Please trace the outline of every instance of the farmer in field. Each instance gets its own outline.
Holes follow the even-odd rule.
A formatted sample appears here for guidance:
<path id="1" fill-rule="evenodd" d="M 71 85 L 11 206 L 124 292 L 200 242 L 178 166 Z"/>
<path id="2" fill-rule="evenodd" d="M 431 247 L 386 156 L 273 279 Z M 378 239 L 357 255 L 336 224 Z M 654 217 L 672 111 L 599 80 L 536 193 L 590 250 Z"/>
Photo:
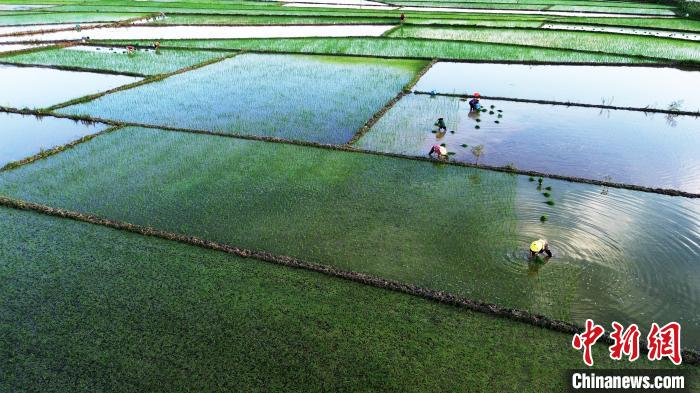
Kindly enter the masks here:
<path id="1" fill-rule="evenodd" d="M 431 149 L 428 154 L 431 158 L 433 154 L 436 154 L 438 159 L 446 158 L 447 156 L 447 151 L 445 147 L 440 145 L 434 144 L 431 148 Z"/>
<path id="2" fill-rule="evenodd" d="M 447 131 L 447 128 L 443 118 L 439 118 L 435 124 L 434 125 L 438 127 L 438 131 Z"/>
<path id="3" fill-rule="evenodd" d="M 405 15 L 406 14 L 402 13 L 400 15 L 400 23 L 403 24 L 405 20 Z"/>
<path id="4" fill-rule="evenodd" d="M 478 92 L 474 93 L 473 97 L 469 102 L 470 108 L 470 112 L 479 111 L 481 110 L 480 98 L 480 94 Z"/>
<path id="5" fill-rule="evenodd" d="M 530 246 L 530 259 L 534 258 L 536 255 L 546 253 L 547 257 L 552 257 L 552 252 L 550 251 L 548 242 L 544 239 L 539 239 L 532 242 Z"/>

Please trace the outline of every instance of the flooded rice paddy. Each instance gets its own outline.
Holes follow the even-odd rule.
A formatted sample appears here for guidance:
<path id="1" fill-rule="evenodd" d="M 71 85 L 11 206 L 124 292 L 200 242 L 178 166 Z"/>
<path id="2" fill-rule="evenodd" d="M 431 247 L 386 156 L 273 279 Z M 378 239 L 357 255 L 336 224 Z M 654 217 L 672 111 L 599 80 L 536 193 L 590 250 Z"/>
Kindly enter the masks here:
<path id="1" fill-rule="evenodd" d="M 25 116 L 17 114 L 0 113 L 0 168 L 11 162 L 20 160 L 38 153 L 43 150 L 47 150 L 57 146 L 61 146 L 85 136 L 99 132 L 105 129 L 105 125 L 92 125 L 75 122 L 71 120 L 48 117 Z"/>
<path id="2" fill-rule="evenodd" d="M 228 133 L 277 137 L 324 143 L 347 143 L 359 128 L 403 88 L 426 63 L 422 61 L 327 57 L 323 56 L 242 54 L 230 59 L 154 83 L 108 95 L 93 101 L 61 109 L 62 113 L 83 114 L 123 121 Z"/>
<path id="3" fill-rule="evenodd" d="M 636 35 L 655 36 L 653 37 L 680 39 L 695 41 L 700 41 L 700 34 L 696 33 L 664 30 L 650 29 L 627 27 L 593 26 L 558 24 L 545 24 L 540 27 L 546 29 L 567 30 L 576 31 L 599 32 L 625 34 Z"/>
<path id="4" fill-rule="evenodd" d="M 359 140 L 356 146 L 364 149 L 420 156 L 425 156 L 434 144 L 445 144 L 453 160 L 474 163 L 475 158 L 471 151 L 473 146 L 484 145 L 484 151 L 479 163 L 496 166 L 513 165 L 519 169 L 570 176 L 655 187 L 678 189 L 700 194 L 700 157 L 696 148 L 700 145 L 700 118 L 689 116 L 675 116 L 620 110 L 611 110 L 490 100 L 483 99 L 482 103 L 488 112 L 469 112 L 468 102 L 453 97 L 431 97 L 427 95 L 411 95 L 404 98 L 379 120 L 370 131 Z M 441 117 L 445 119 L 449 132 L 436 132 L 435 121 Z"/>
<path id="5" fill-rule="evenodd" d="M 675 109 L 700 113 L 700 71 L 673 68 L 554 65 L 490 64 L 441 62 L 434 65 L 414 88 L 418 91 L 444 93 L 471 94 L 477 92 L 485 96 L 527 99 L 640 108 Z"/>
<path id="6" fill-rule="evenodd" d="M 390 25 L 333 25 L 311 26 L 165 26 L 151 26 L 137 25 L 138 26 L 100 28 L 80 31 L 68 31 L 29 35 L 18 37 L 0 37 L 0 42 L 35 41 L 77 41 L 87 37 L 93 40 L 135 40 L 198 39 L 268 38 L 297 37 L 344 37 L 367 36 L 379 36 L 394 26 Z"/>
<path id="7" fill-rule="evenodd" d="M 41 108 L 51 106 L 84 96 L 97 93 L 140 80 L 140 78 L 116 75 L 109 75 L 96 73 L 67 71 L 36 67 L 20 67 L 4 65 L 0 65 L 0 78 L 3 82 L 3 87 L 0 91 L 0 106 L 19 108 Z"/>
<path id="8" fill-rule="evenodd" d="M 22 25 L 4 26 L 0 26 L 0 36 L 4 36 L 21 33 L 25 33 L 41 31 L 60 30 L 71 29 L 75 29 L 76 24 L 43 24 L 41 25 Z M 85 28 L 95 26 L 100 24 L 93 23 L 95 24 L 80 24 L 81 28 Z M 14 38 L 19 40 L 24 36 L 15 36 Z"/>
<path id="9" fill-rule="evenodd" d="M 700 200 L 656 195 L 545 179 L 541 186 L 527 177 L 452 166 L 344 152 L 147 129 L 124 129 L 98 138 L 63 153 L 0 175 L 0 194 L 254 249 L 259 249 L 456 293 L 470 298 L 528 310 L 559 319 L 582 323 L 587 317 L 608 325 L 610 321 L 647 325 L 653 321 L 679 321 L 684 327 L 684 347 L 700 346 Z M 552 245 L 554 259 L 527 262 L 527 247 L 533 238 L 547 238 Z"/>

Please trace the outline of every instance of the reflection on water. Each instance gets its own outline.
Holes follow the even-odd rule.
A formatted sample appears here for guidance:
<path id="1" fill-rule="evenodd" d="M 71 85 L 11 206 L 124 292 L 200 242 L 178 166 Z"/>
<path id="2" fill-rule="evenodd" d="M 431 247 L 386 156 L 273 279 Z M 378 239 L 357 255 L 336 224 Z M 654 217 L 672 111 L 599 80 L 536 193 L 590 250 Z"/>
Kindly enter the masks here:
<path id="1" fill-rule="evenodd" d="M 700 34 L 690 32 L 649 29 L 630 27 L 593 26 L 579 25 L 555 24 L 545 24 L 540 27 L 546 29 L 567 30 L 576 31 L 599 32 L 616 33 L 620 34 L 639 35 L 679 39 L 694 41 L 700 41 Z"/>
<path id="2" fill-rule="evenodd" d="M 637 67 L 533 65 L 503 64 L 478 64 L 441 62 L 434 65 L 416 86 L 414 90 L 430 92 L 468 94 L 478 92 L 485 96 L 532 99 L 591 104 L 602 104 L 627 107 L 667 109 L 673 102 L 681 102 L 680 110 L 689 111 L 700 111 L 700 71 L 687 71 L 671 68 Z"/>
<path id="3" fill-rule="evenodd" d="M 0 89 L 0 106 L 19 108 L 39 108 L 46 107 L 91 94 L 97 93 L 137 81 L 141 79 L 127 76 L 82 72 L 67 71 L 35 67 L 20 67 L 0 65 L 0 81 L 2 81 L 2 89 Z"/>
<path id="4" fill-rule="evenodd" d="M 104 129 L 104 125 L 88 125 L 75 122 L 71 120 L 46 117 L 25 116 L 0 112 L 0 168 L 9 162 L 20 160 L 56 146 L 60 146 L 89 134 L 93 134 Z"/>
<path id="5" fill-rule="evenodd" d="M 526 277 L 535 292 L 531 295 L 541 307 L 543 298 L 555 309 L 557 301 L 570 304 L 568 318 L 580 322 L 588 318 L 609 322 L 614 320 L 639 323 L 647 328 L 651 321 L 667 322 L 678 321 L 686 328 L 684 338 L 694 346 L 700 346 L 700 201 L 613 189 L 605 196 L 597 187 L 545 180 L 545 184 L 552 187 L 552 195 L 557 205 L 551 206 L 543 205 L 544 198 L 533 183 L 522 176 L 518 196 L 518 242 L 525 248 L 532 239 L 547 238 L 555 256 L 545 264 L 528 265 L 518 253 L 506 253 L 506 267 L 512 274 Z M 550 219 L 544 224 L 539 221 L 540 212 L 545 212 Z"/>
<path id="6" fill-rule="evenodd" d="M 483 143 L 485 148 L 480 163 L 498 166 L 513 164 L 516 168 L 564 175 L 648 186 L 679 189 L 690 192 L 700 192 L 700 118 L 688 116 L 672 116 L 630 111 L 623 111 L 487 100 L 481 100 L 489 112 L 469 113 L 468 103 L 455 98 L 412 95 L 406 97 L 388 113 L 358 142 L 357 146 L 367 149 L 424 156 L 434 143 L 445 143 L 448 150 L 455 153 L 450 159 L 467 162 L 476 161 L 470 148 Z M 450 132 L 442 134 L 431 133 L 432 124 L 437 117 L 445 117 Z"/>

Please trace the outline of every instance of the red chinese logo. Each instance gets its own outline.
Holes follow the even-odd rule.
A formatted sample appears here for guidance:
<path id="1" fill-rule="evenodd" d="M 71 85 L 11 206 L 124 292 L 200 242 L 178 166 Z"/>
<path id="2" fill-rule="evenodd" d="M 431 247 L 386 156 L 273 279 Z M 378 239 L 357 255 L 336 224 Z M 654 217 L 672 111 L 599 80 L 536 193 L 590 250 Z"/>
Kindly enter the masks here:
<path id="1" fill-rule="evenodd" d="M 679 323 L 672 322 L 661 327 L 656 323 L 652 323 L 651 329 L 647 337 L 648 347 L 648 359 L 652 361 L 661 360 L 666 357 L 676 365 L 682 364 L 681 347 L 681 328 Z M 609 355 L 612 360 L 621 360 L 625 355 L 632 363 L 640 357 L 640 347 L 639 340 L 641 335 L 638 325 L 632 323 L 626 330 L 622 324 L 612 322 L 613 331 L 610 336 L 614 343 L 609 347 Z M 603 335 L 605 331 L 603 327 L 594 323 L 591 319 L 587 319 L 584 331 L 573 336 L 572 343 L 573 348 L 577 350 L 583 350 L 583 361 L 589 367 L 594 364 L 592 356 L 592 347 Z"/>
<path id="2" fill-rule="evenodd" d="M 612 324 L 614 331 L 611 336 L 615 343 L 609 348 L 611 360 L 621 360 L 623 354 L 628 356 L 629 361 L 633 362 L 639 358 L 639 342 L 640 332 L 638 326 L 635 324 L 630 325 L 625 331 L 622 325 L 614 321 Z"/>
<path id="3" fill-rule="evenodd" d="M 660 328 L 657 323 L 652 323 L 652 327 L 647 337 L 649 348 L 648 359 L 652 361 L 661 359 L 667 357 L 676 365 L 681 364 L 680 337 L 681 328 L 679 323 L 675 322 L 671 322 Z"/>
<path id="4" fill-rule="evenodd" d="M 604 333 L 604 329 L 601 325 L 596 325 L 591 319 L 587 319 L 585 331 L 583 333 L 575 334 L 572 340 L 572 344 L 575 349 L 579 350 L 583 349 L 583 358 L 586 365 L 592 366 L 593 362 L 591 348 Z"/>

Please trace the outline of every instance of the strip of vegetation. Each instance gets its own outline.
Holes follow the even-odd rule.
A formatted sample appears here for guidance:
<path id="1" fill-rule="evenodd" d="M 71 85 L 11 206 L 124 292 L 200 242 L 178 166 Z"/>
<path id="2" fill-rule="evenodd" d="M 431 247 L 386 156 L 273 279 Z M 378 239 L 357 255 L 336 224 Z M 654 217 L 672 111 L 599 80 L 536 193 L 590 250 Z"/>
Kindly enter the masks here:
<path id="1" fill-rule="evenodd" d="M 679 61 L 696 62 L 700 61 L 700 46 L 696 42 L 663 38 L 594 32 L 576 32 L 544 30 L 510 30 L 482 28 L 477 29 L 465 28 L 428 28 L 405 26 L 391 34 L 392 36 L 402 38 L 419 38 L 445 40 L 470 41 L 538 46 L 565 49 L 595 51 L 603 53 L 637 56 L 645 56 Z"/>
<path id="2" fill-rule="evenodd" d="M 142 76 L 169 73 L 201 63 L 221 58 L 223 54 L 219 52 L 203 51 L 165 50 L 141 49 L 127 54 L 126 48 L 94 47 L 75 47 L 68 49 L 58 49 L 39 51 L 14 56 L 3 59 L 4 62 L 35 65 L 37 64 L 82 69 L 90 69 L 105 70 L 130 75 Z"/>
<path id="3" fill-rule="evenodd" d="M 591 53 L 586 51 L 553 49 L 516 45 L 438 40 L 378 37 L 376 38 L 307 38 L 261 39 L 207 40 L 178 40 L 162 41 L 163 47 L 238 50 L 246 49 L 282 53 L 336 54 L 351 55 L 362 55 L 404 58 L 418 58 L 430 61 L 435 58 L 446 60 L 511 61 L 541 63 L 650 63 L 659 61 L 612 54 Z M 127 44 L 135 42 L 119 41 L 95 41 L 99 44 Z M 138 44 L 151 44 L 145 41 L 137 41 Z"/>

